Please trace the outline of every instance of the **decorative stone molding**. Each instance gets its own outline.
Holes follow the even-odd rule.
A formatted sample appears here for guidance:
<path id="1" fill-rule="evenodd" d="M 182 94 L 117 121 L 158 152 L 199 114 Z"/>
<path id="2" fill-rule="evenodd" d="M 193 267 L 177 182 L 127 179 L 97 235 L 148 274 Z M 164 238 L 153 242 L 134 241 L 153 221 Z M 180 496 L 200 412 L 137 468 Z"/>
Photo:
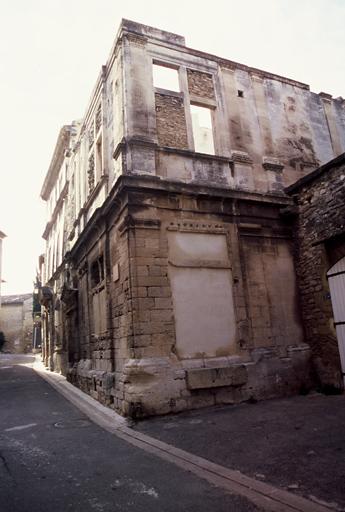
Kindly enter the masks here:
<path id="1" fill-rule="evenodd" d="M 282 172 L 284 168 L 284 164 L 283 163 L 279 161 L 279 159 L 272 157 L 268 157 L 264 156 L 262 164 L 263 168 L 267 171 Z"/>
<path id="2" fill-rule="evenodd" d="M 236 162 L 239 163 L 252 164 L 253 162 L 252 158 L 250 156 L 247 152 L 236 150 L 232 150 L 231 153 L 231 158 L 236 164 Z"/>
<path id="3" fill-rule="evenodd" d="M 330 102 L 332 101 L 332 95 L 324 92 L 320 92 L 319 95 L 323 100 Z"/>
<path id="4" fill-rule="evenodd" d="M 132 33 L 126 33 L 123 38 L 131 44 L 138 47 L 143 47 L 145 46 L 147 42 L 147 38 L 144 37 L 140 35 Z"/>
<path id="5" fill-rule="evenodd" d="M 180 222 L 170 222 L 169 226 L 167 226 L 167 230 L 170 231 L 195 232 L 210 233 L 221 233 L 223 234 L 227 232 L 226 228 L 221 224 L 206 223 L 200 222 L 182 221 Z"/>

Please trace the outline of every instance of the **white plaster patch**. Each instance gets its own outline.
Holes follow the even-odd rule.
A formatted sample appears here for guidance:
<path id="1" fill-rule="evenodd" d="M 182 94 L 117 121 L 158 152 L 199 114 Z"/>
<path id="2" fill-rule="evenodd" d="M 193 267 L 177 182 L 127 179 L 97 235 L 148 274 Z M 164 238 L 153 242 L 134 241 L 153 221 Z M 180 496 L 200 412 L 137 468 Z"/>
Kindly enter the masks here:
<path id="1" fill-rule="evenodd" d="M 6 432 L 8 432 L 22 430 L 33 427 L 37 425 L 36 423 L 32 423 L 24 425 L 16 426 L 9 428 L 5 429 Z"/>

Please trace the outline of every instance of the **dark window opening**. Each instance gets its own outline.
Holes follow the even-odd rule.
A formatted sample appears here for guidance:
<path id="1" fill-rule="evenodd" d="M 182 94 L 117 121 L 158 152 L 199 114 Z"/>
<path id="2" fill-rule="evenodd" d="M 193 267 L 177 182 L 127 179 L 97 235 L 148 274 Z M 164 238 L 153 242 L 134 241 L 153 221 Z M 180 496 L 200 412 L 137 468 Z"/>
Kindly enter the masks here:
<path id="1" fill-rule="evenodd" d="M 90 271 L 91 279 L 91 287 L 93 288 L 100 284 L 104 279 L 104 266 L 103 255 L 96 260 L 92 263 Z"/>
<path id="2" fill-rule="evenodd" d="M 239 97 L 243 98 L 244 96 L 244 91 L 240 90 L 236 91 L 238 92 L 238 97 Z"/>
<path id="3" fill-rule="evenodd" d="M 235 169 L 234 162 L 229 162 L 230 175 L 232 179 L 233 177 L 234 179 L 235 171 L 234 173 Z"/>

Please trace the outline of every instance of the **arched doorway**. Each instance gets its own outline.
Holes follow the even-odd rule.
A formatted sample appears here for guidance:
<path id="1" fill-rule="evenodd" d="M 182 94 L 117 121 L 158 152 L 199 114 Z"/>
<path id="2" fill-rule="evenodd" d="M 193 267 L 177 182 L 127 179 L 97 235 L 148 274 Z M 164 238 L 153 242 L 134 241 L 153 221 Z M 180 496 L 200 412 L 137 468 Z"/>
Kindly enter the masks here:
<path id="1" fill-rule="evenodd" d="M 342 257 L 339 261 L 328 270 L 327 275 L 330 291 L 333 311 L 334 323 L 336 329 L 343 379 L 345 379 L 345 257 Z"/>

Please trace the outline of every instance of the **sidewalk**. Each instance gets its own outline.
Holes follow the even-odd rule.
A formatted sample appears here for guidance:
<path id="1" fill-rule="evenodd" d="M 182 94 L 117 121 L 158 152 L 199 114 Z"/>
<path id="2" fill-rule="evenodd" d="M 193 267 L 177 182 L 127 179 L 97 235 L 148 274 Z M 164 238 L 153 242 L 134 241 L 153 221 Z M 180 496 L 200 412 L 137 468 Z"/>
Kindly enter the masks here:
<path id="1" fill-rule="evenodd" d="M 301 511 L 306 512 L 345 511 L 345 397 L 314 394 L 290 398 L 192 411 L 172 416 L 151 418 L 129 426 L 128 422 L 111 410 L 103 406 L 71 385 L 61 376 L 46 371 L 39 362 L 33 366 L 39 374 L 97 424 L 129 443 L 185 469 L 232 493 L 244 496 L 261 509 L 283 512 Z"/>

